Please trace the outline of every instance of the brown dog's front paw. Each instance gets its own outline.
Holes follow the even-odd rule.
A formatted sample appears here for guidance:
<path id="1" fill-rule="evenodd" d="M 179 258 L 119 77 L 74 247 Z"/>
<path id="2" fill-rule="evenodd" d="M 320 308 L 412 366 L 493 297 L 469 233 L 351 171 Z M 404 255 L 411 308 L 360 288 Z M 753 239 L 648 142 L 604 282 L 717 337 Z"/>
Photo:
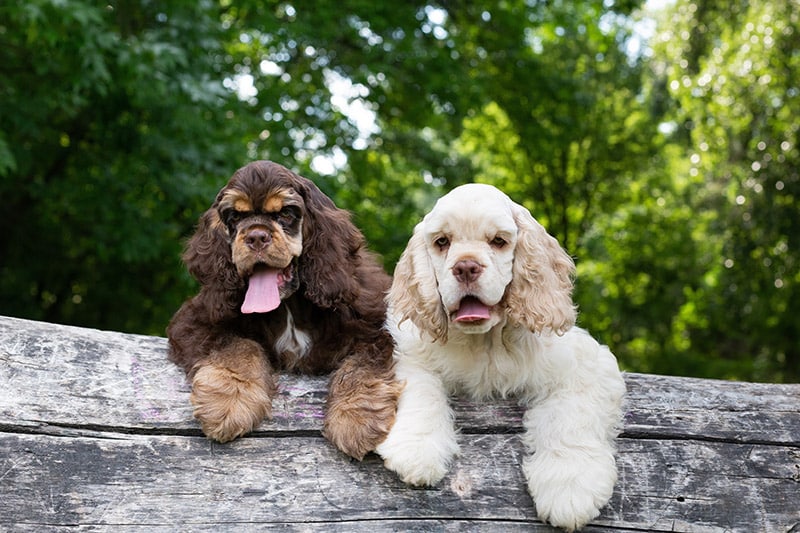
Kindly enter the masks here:
<path id="1" fill-rule="evenodd" d="M 332 384 L 328 399 L 326 416 L 323 428 L 323 435 L 343 452 L 359 460 L 385 440 L 395 420 L 398 399 L 403 386 L 390 379 L 348 380 L 338 378 L 338 382 Z"/>
<path id="2" fill-rule="evenodd" d="M 270 390 L 267 383 L 258 379 L 246 379 L 232 370 L 215 364 L 207 364 L 198 368 L 194 375 L 190 400 L 194 407 L 194 415 L 200 423 L 204 434 L 211 439 L 221 442 L 228 442 L 253 430 L 266 417 L 271 417 L 271 405 Z"/>

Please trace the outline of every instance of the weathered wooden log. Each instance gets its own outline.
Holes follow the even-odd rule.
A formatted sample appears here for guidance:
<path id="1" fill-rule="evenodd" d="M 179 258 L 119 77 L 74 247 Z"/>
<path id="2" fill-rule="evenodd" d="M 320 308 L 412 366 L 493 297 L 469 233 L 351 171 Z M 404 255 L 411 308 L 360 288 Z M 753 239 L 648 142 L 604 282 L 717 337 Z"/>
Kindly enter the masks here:
<path id="1" fill-rule="evenodd" d="M 206 440 L 192 416 L 183 372 L 167 361 L 165 338 L 101 331 L 0 317 L 0 530 L 146 529 L 155 531 L 208 530 L 278 526 L 293 530 L 358 531 L 408 530 L 477 531 L 552 531 L 538 520 L 520 468 L 524 450 L 519 438 L 523 410 L 514 401 L 456 402 L 462 452 L 448 476 L 436 488 L 408 488 L 373 455 L 357 463 L 339 452 L 320 436 L 326 379 L 282 375 L 279 396 L 273 404 L 274 417 L 249 436 L 223 445 Z M 609 506 L 583 531 L 800 531 L 800 385 L 762 384 L 629 374 L 625 424 L 619 440 L 619 480 Z"/>

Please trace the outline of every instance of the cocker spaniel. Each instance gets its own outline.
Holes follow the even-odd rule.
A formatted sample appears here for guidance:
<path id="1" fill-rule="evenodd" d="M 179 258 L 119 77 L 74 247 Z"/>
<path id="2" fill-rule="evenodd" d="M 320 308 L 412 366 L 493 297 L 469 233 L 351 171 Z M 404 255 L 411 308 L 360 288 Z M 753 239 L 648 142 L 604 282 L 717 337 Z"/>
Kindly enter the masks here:
<path id="1" fill-rule="evenodd" d="M 415 485 L 433 485 L 444 477 L 459 448 L 453 413 L 447 401 L 450 394 L 461 393 L 477 399 L 514 396 L 526 402 L 523 440 L 530 453 L 522 466 L 540 518 L 570 531 L 581 527 L 596 516 L 611 497 L 617 477 L 614 440 L 618 432 L 625 386 L 614 355 L 575 324 L 576 311 L 571 298 L 574 264 L 555 239 L 533 218 L 529 211 L 491 185 L 471 184 L 456 188 L 442 198 L 416 228 L 397 265 L 390 293 L 387 325 L 395 340 L 396 379 L 404 383 L 394 424 L 386 440 L 376 447 L 386 466 L 397 473 L 404 482 Z"/>
<path id="2" fill-rule="evenodd" d="M 333 373 L 330 380 L 323 434 L 341 450 L 359 460 L 384 439 L 394 419 L 400 386 L 393 380 L 392 339 L 383 327 L 390 279 L 373 255 L 366 250 L 364 238 L 345 211 L 337 208 L 312 182 L 276 163 L 258 160 L 238 170 L 217 196 L 215 202 L 201 217 L 196 231 L 189 241 L 182 259 L 201 286 L 199 293 L 184 303 L 168 325 L 169 359 L 183 369 L 191 383 L 190 401 L 204 433 L 210 438 L 224 443 L 249 432 L 271 413 L 271 402 L 277 393 L 276 372 L 281 370 L 310 374 Z"/>

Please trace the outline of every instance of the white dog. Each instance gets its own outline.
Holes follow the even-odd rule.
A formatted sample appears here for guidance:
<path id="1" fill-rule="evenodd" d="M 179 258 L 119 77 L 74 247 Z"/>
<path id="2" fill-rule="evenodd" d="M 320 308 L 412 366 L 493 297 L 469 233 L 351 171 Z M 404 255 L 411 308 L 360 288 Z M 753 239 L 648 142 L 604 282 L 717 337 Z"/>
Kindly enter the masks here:
<path id="1" fill-rule="evenodd" d="M 416 228 L 396 268 L 389 299 L 387 326 L 395 339 L 396 379 L 405 381 L 394 425 L 385 441 L 376 448 L 388 468 L 396 472 L 406 484 L 433 485 L 444 477 L 459 448 L 448 395 L 461 392 L 475 399 L 514 396 L 526 401 L 523 441 L 532 454 L 524 460 L 523 469 L 540 518 L 571 532 L 595 518 L 611 497 L 617 477 L 614 440 L 618 432 L 625 386 L 613 354 L 575 324 L 576 312 L 571 297 L 574 264 L 555 239 L 522 207 L 491 185 L 471 184 L 456 188 L 441 199 Z"/>

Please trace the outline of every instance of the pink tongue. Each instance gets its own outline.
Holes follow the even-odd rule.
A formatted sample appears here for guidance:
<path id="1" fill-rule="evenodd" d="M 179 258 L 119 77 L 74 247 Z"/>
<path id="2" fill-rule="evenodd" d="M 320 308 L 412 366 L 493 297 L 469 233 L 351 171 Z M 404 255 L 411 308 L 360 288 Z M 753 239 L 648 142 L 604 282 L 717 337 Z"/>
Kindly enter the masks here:
<path id="1" fill-rule="evenodd" d="M 273 310 L 280 305 L 279 284 L 278 276 L 281 271 L 281 269 L 265 268 L 255 270 L 249 279 L 248 289 L 241 309 L 241 313 L 265 313 Z"/>
<path id="2" fill-rule="evenodd" d="M 480 302 L 477 298 L 469 296 L 462 300 L 459 308 L 456 313 L 455 321 L 460 322 L 471 322 L 483 320 L 490 318 L 490 311 L 489 307 Z"/>

